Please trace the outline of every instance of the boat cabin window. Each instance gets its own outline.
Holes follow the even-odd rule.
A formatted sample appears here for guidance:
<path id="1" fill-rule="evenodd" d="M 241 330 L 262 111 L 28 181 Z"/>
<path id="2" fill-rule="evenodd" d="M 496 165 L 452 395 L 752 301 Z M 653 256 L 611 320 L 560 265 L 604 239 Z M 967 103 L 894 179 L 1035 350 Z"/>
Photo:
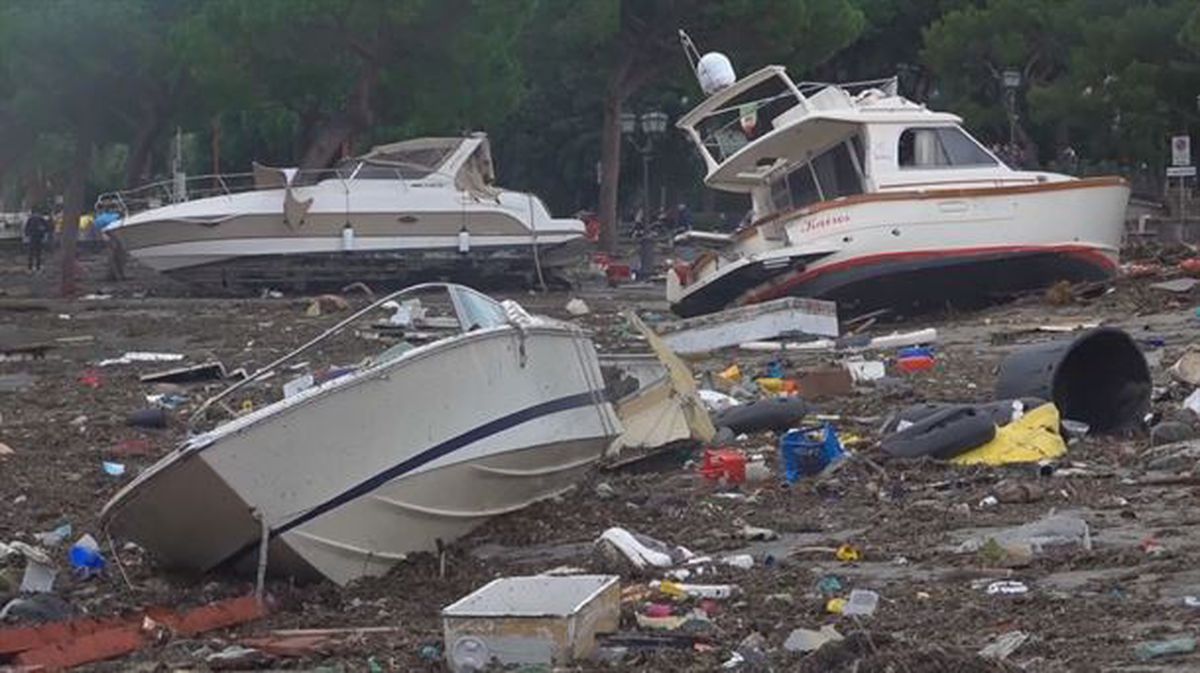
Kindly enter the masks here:
<path id="1" fill-rule="evenodd" d="M 851 153 L 858 153 L 862 143 L 854 146 L 855 138 L 839 143 L 807 162 L 797 165 L 781 177 L 771 183 L 772 206 L 778 211 L 800 208 L 818 202 L 862 193 L 862 180 Z"/>
<path id="2" fill-rule="evenodd" d="M 996 165 L 996 160 L 981 147 L 961 129 L 956 127 L 905 128 L 900 137 L 898 150 L 899 166 L 907 168 L 926 168 L 960 166 L 981 166 Z"/>

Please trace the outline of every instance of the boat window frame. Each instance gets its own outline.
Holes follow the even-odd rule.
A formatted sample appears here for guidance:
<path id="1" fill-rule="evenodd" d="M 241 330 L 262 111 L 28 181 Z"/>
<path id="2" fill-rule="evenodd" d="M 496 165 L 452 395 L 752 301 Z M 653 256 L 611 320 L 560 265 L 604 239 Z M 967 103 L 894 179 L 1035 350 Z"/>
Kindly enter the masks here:
<path id="1" fill-rule="evenodd" d="M 865 144 L 861 139 L 861 129 L 831 145 L 817 155 L 809 151 L 802 163 L 793 164 L 786 169 L 779 172 L 779 177 L 767 182 L 771 206 L 774 212 L 783 212 L 808 207 L 812 204 L 867 193 L 866 177 L 861 160 L 860 152 L 865 152 Z M 857 178 L 857 191 L 827 195 L 827 188 L 833 185 L 823 185 L 815 166 L 816 162 L 840 149 L 844 151 Z M 791 178 L 806 168 L 815 190 L 817 198 L 804 203 L 797 203 L 796 192 L 792 187 Z M 786 196 L 786 204 L 781 202 L 785 199 L 776 198 L 780 195 Z M 785 186 L 782 191 L 777 187 L 781 183 Z M 859 139 L 859 144 L 853 143 L 854 139 Z"/>
<path id="2" fill-rule="evenodd" d="M 976 139 L 958 124 L 908 125 L 897 135 L 895 156 L 897 168 L 901 170 L 951 170 L 969 168 L 985 168 L 998 166 L 1002 163 Z M 902 149 L 907 135 L 919 131 L 932 132 L 941 156 L 945 158 L 945 163 L 924 164 L 920 165 L 914 163 L 908 164 L 904 163 L 904 153 Z M 975 156 L 988 159 L 984 161 L 957 163 L 943 139 L 943 133 L 955 135 L 961 139 L 965 139 L 969 145 L 976 150 Z M 914 133 L 912 144 L 913 148 L 912 155 L 915 162 L 916 146 L 916 138 Z"/>
<path id="3" fill-rule="evenodd" d="M 510 323 L 502 304 L 482 293 L 464 286 L 451 284 L 446 287 L 460 325 L 461 332 L 465 334 L 478 329 L 485 329 L 503 326 Z M 499 317 L 499 321 L 489 321 L 487 325 L 470 321 L 474 313 L 470 308 L 473 304 L 468 304 L 468 300 L 474 300 L 482 297 L 484 304 L 494 308 Z"/>

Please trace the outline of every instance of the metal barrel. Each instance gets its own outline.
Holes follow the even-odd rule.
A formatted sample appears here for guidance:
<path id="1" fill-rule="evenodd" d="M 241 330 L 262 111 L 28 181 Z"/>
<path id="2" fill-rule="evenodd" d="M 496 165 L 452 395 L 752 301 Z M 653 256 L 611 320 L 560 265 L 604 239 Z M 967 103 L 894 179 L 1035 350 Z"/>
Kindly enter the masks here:
<path id="1" fill-rule="evenodd" d="M 996 398 L 1037 397 L 1054 401 L 1062 418 L 1085 422 L 1097 433 L 1113 433 L 1134 427 L 1140 423 L 1149 409 L 1152 381 L 1144 356 L 1132 338 L 1121 329 L 1099 328 L 1085 332 L 1074 338 L 1029 346 L 1010 354 L 1001 364 L 995 391 Z"/>

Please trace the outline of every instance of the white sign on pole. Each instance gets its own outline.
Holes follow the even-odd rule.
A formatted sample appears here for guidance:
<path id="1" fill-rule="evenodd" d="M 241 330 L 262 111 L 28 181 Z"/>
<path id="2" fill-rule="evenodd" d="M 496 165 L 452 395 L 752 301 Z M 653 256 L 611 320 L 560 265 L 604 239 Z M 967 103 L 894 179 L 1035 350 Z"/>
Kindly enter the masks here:
<path id="1" fill-rule="evenodd" d="M 1190 135 L 1178 135 L 1172 137 L 1171 143 L 1172 153 L 1172 166 L 1188 166 L 1192 164 L 1191 159 Z"/>
<path id="2" fill-rule="evenodd" d="M 1176 178 L 1195 177 L 1197 174 L 1197 166 L 1174 166 L 1172 167 L 1167 167 L 1166 174 L 1168 178 Z"/>

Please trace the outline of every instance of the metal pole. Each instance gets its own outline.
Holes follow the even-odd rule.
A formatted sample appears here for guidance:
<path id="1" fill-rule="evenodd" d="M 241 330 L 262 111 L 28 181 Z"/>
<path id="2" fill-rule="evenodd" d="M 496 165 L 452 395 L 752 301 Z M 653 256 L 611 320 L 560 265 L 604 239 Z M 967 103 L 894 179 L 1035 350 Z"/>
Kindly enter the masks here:
<path id="1" fill-rule="evenodd" d="M 643 189 L 644 199 L 643 203 L 645 222 L 649 225 L 651 214 L 650 193 L 649 188 L 650 182 L 649 169 L 651 148 L 648 141 L 642 153 L 643 163 Z"/>

